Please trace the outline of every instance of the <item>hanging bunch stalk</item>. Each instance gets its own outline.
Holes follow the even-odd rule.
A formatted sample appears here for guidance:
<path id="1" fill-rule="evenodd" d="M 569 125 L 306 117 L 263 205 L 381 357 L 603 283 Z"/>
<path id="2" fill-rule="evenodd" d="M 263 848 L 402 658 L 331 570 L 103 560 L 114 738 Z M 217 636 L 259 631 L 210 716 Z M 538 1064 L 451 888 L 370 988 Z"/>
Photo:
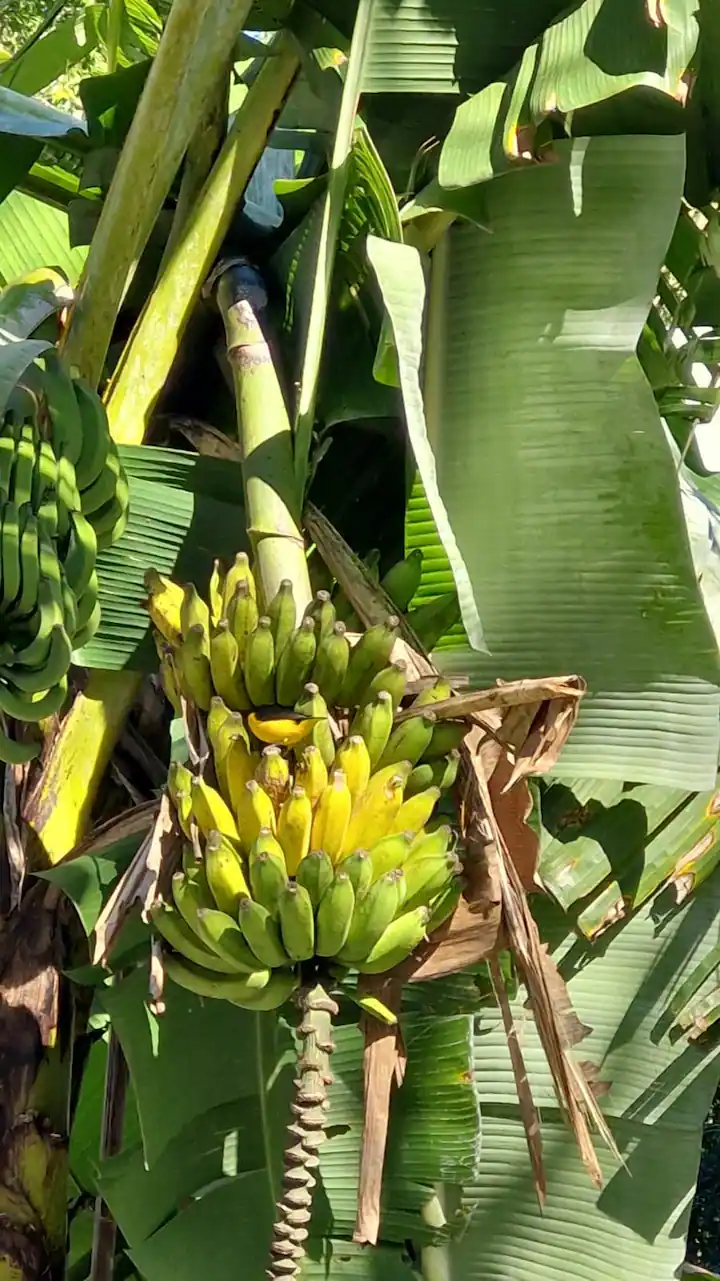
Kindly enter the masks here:
<path id="1" fill-rule="evenodd" d="M 247 260 L 240 259 L 224 264 L 215 276 L 215 296 L 225 327 L 228 357 L 234 380 L 240 444 L 242 448 L 248 532 L 256 559 L 259 579 L 265 599 L 272 600 L 283 580 L 290 579 L 301 612 L 310 601 L 311 592 L 303 538 L 299 528 L 300 497 L 295 482 L 292 432 L 284 397 L 267 336 L 267 292 L 261 276 Z"/>
<path id="2" fill-rule="evenodd" d="M 284 1153 L 283 1194 L 278 1204 L 278 1217 L 274 1225 L 268 1274 L 272 1281 L 297 1276 L 305 1250 L 319 1159 L 318 1150 L 324 1140 L 328 1105 L 328 1087 L 332 1082 L 329 1059 L 334 1047 L 331 1037 L 332 1018 L 339 1010 L 320 983 L 300 993 L 298 1001 L 302 1012 L 298 1035 L 301 1045 L 293 1106 L 294 1119 L 288 1128 L 288 1142 Z"/>

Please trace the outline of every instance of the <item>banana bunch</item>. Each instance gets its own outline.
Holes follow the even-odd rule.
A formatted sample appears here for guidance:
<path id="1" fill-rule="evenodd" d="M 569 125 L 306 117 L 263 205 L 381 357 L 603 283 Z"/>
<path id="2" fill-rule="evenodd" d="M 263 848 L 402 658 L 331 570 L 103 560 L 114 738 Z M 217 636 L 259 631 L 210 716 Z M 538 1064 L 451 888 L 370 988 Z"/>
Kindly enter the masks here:
<path id="1" fill-rule="evenodd" d="M 176 762 L 170 766 L 168 790 L 187 843 L 181 869 L 174 874 L 171 900 L 155 905 L 154 926 L 167 943 L 167 974 L 199 995 L 224 998 L 252 1009 L 271 1009 L 287 1000 L 309 965 L 341 977 L 349 969 L 374 975 L 395 967 L 452 913 L 460 895 L 462 867 L 451 827 L 432 817 L 441 796 L 455 781 L 466 722 L 437 720 L 431 704 L 449 697 L 449 685 L 441 679 L 414 699 L 412 717 L 394 721 L 405 696 L 405 666 L 391 660 L 398 619 L 369 628 L 351 648 L 328 593 L 320 590 L 299 620 L 290 581 L 283 581 L 274 599 L 262 604 L 247 556 L 240 552 L 229 570 L 215 562 L 207 602 L 194 589 L 151 570 L 147 576 L 148 609 L 155 627 L 165 693 L 179 711 L 184 699 L 204 713 L 210 756 L 201 773 Z"/>
<path id="2" fill-rule="evenodd" d="M 72 654 L 91 638 L 100 622 L 96 552 L 120 536 L 127 517 L 127 487 L 99 397 L 83 382 L 72 378 L 53 351 L 36 361 L 13 391 L 0 427 L 0 613 L 4 621 L 0 651 L 0 713 L 19 720 L 35 723 L 59 711 L 67 693 L 67 676 Z M 37 743 L 20 743 L 0 733 L 0 760 L 16 762 L 32 759 L 40 749 Z"/>

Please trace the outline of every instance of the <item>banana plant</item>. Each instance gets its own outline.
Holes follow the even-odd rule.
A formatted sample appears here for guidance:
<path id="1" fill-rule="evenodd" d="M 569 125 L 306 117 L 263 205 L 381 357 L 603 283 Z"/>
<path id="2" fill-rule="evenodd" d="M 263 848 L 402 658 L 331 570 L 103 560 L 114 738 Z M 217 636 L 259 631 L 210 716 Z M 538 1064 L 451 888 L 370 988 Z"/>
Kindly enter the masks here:
<path id="1" fill-rule="evenodd" d="M 277 111 L 286 142 L 306 149 L 305 170 L 285 193 L 285 228 L 264 246 L 275 297 L 283 299 L 283 354 L 289 387 L 279 434 L 284 450 L 293 426 L 294 482 L 279 525 L 251 502 L 265 484 L 261 471 L 247 488 L 248 527 L 267 545 L 268 576 L 274 571 L 273 541 L 293 544 L 308 481 L 321 487 L 344 423 L 363 421 L 385 424 L 384 447 L 406 422 L 418 475 L 406 506 L 406 544 L 424 551 L 416 606 L 456 591 L 464 623 L 443 663 L 478 682 L 574 669 L 588 678 L 591 696 L 562 759 L 565 778 L 624 780 L 655 786 L 702 793 L 714 786 L 717 755 L 716 649 L 695 583 L 671 461 L 654 405 L 633 354 L 674 224 L 683 184 L 681 83 L 698 34 L 694 5 L 682 4 L 669 29 L 629 12 L 625 25 L 608 21 L 609 4 L 582 4 L 571 12 L 518 3 L 512 45 L 497 39 L 491 14 L 453 13 L 441 33 L 429 3 L 403 13 L 383 0 L 289 15 L 286 32 L 243 86 L 244 98 L 191 219 L 144 304 L 106 392 L 108 414 L 131 482 L 131 518 L 126 537 L 101 561 L 102 625 L 92 652 L 98 665 L 54 739 L 26 816 L 62 882 L 66 857 L 86 829 L 115 743 L 140 686 L 141 582 L 149 555 L 168 571 L 201 498 L 215 505 L 215 530 L 242 488 L 239 464 L 203 472 L 161 450 L 139 448 L 208 274 Z M 170 185 L 226 69 L 223 59 L 250 6 L 214 5 L 204 17 L 176 1 L 106 198 L 63 348 L 65 360 L 98 382 L 129 278 L 172 202 Z M 432 1049 L 424 1082 L 405 1083 L 388 1174 L 404 1188 L 400 1202 L 388 1200 L 379 1251 L 385 1270 L 406 1273 L 400 1243 L 412 1236 L 422 1269 L 517 1273 L 516 1229 L 506 1232 L 497 1264 L 486 1232 L 447 1240 L 484 1201 L 475 1110 L 452 1152 L 473 1151 L 473 1169 L 445 1156 L 448 1135 L 434 1118 L 424 1146 L 403 1151 L 403 1139 L 427 1105 Z M 187 1174 L 177 1195 L 197 1198 L 162 1227 L 174 1206 L 160 1201 L 138 1224 L 127 1207 L 133 1184 L 102 1185 L 143 1275 L 200 1266 L 188 1243 L 210 1240 L 243 1209 L 268 1214 L 275 1199 L 255 1190 L 277 1182 L 278 1148 L 266 1139 L 261 1157 L 243 1156 L 225 1186 L 232 1123 L 222 1133 L 221 1162 Z M 331 1177 L 357 1157 L 357 1042 L 347 1033 L 348 1144 L 333 1136 L 321 1168 L 330 1206 L 318 1209 L 309 1272 L 328 1248 L 351 1276 L 375 1266 L 350 1241 L 357 1189 Z M 101 992 L 128 1054 L 152 1172 L 174 1138 L 203 1147 L 197 1091 L 190 1089 L 173 1121 L 161 1116 L 154 1148 L 147 1135 L 154 1104 L 141 1085 L 148 1034 L 172 1044 L 171 1023 L 135 1038 L 114 987 Z M 622 912 L 647 946 L 653 910 L 623 891 L 622 877 L 590 912 L 592 938 L 619 912 L 614 951 L 623 957 Z M 440 1085 L 468 1065 L 468 1016 L 437 1025 L 462 1051 L 436 1056 Z M 490 1115 L 500 1085 L 483 1077 L 482 1018 L 473 1062 Z M 686 1119 L 694 1129 L 714 1076 L 710 1055 L 696 1074 L 704 1081 Z M 609 1017 L 608 1055 L 633 997 L 617 983 L 618 1001 Z M 408 1039 L 426 1043 L 433 995 L 424 992 L 416 1031 L 408 1013 Z M 571 970 L 576 939 L 565 917 L 545 938 L 566 937 L 562 963 Z M 587 1214 L 600 1216 L 610 1257 L 618 1250 L 598 1198 Z M 292 576 L 301 599 L 308 595 L 303 558 L 296 553 Z M 556 1244 L 551 1231 L 529 1238 L 547 1253 L 549 1278 Z M 126 989 L 133 1016 L 145 1018 L 138 979 Z M 264 1258 L 248 1211 L 247 1257 Z M 236 1257 L 237 1237 L 217 1252 L 218 1273 Z M 257 1095 L 265 1121 L 273 1109 L 260 1071 Z M 205 572 L 220 553 L 205 526 Z M 636 1266 L 657 1277 L 659 1255 L 648 1252 Z M 327 48 L 349 52 L 343 80 Z M 422 1165 L 422 1190 L 411 1193 L 413 1159 Z M 619 43 L 636 51 L 613 72 Z M 465 1185 L 457 1207 L 441 1185 Z M 677 1261 L 669 1232 L 661 1268 Z M 642 1057 L 650 1031 L 643 1021 L 636 1047 Z M 653 1236 L 640 1216 L 630 1238 Z M 648 133 L 647 86 L 657 94 Z M 166 115 L 176 85 L 183 110 Z M 681 935 L 687 907 L 672 917 Z M 228 1090 L 213 1107 L 239 1098 Z"/>

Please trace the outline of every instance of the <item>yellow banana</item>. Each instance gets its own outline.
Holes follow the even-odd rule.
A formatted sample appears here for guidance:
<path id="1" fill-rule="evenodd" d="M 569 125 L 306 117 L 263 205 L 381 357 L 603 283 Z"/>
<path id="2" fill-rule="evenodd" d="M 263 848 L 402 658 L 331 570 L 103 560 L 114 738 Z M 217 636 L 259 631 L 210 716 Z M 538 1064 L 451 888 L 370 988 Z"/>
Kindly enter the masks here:
<path id="1" fill-rule="evenodd" d="M 328 770 L 318 748 L 313 744 L 308 744 L 301 752 L 295 772 L 295 784 L 304 788 L 314 807 L 328 783 Z"/>
<path id="2" fill-rule="evenodd" d="M 364 740 L 361 735 L 352 735 L 340 744 L 335 759 L 335 767 L 343 769 L 345 773 L 348 787 L 354 803 L 363 795 L 369 783 L 371 772 L 371 765 L 369 753 Z"/>
<path id="3" fill-rule="evenodd" d="M 249 890 L 240 858 L 234 846 L 218 831 L 211 831 L 207 836 L 205 844 L 205 872 L 211 892 L 220 911 L 234 918 L 236 916 L 240 898 L 249 894 Z"/>
<path id="4" fill-rule="evenodd" d="M 190 630 L 197 627 L 202 629 L 205 651 L 209 657 L 210 612 L 206 602 L 202 600 L 194 585 L 191 583 L 184 586 L 182 603 L 180 609 L 180 620 L 182 637 L 185 638 Z"/>
<path id="5" fill-rule="evenodd" d="M 223 614 L 227 616 L 230 603 L 240 582 L 246 582 L 249 594 L 252 598 L 256 600 L 256 586 L 247 554 L 243 552 L 238 552 L 232 565 L 225 576 L 223 591 Z"/>
<path id="6" fill-rule="evenodd" d="M 224 617 L 223 608 L 223 595 L 225 576 L 225 569 L 223 563 L 220 559 L 215 559 L 209 582 L 208 593 L 210 618 L 213 625 L 217 626 Z"/>
<path id="7" fill-rule="evenodd" d="M 185 698 L 192 702 L 203 711 L 209 711 L 213 694 L 213 689 L 210 665 L 206 650 L 208 645 L 202 627 L 198 625 L 190 628 L 175 651 L 175 665 L 179 686 Z"/>
<path id="8" fill-rule="evenodd" d="M 233 812 L 237 813 L 247 783 L 254 778 L 259 761 L 258 754 L 249 750 L 245 733 L 237 733 L 227 739 L 227 749 L 224 756 L 222 773 L 225 785 L 222 790 Z"/>
<path id="9" fill-rule="evenodd" d="M 146 607 L 153 624 L 172 646 L 178 644 L 181 638 L 180 610 L 183 600 L 183 588 L 168 577 L 153 569 L 146 571 L 144 582 L 147 593 Z"/>
<path id="10" fill-rule="evenodd" d="M 393 777 L 380 793 L 368 789 L 355 807 L 350 820 L 344 845 L 344 853 L 350 854 L 358 849 L 369 849 L 388 833 L 402 802 L 404 779 L 399 775 Z"/>
<path id="11" fill-rule="evenodd" d="M 238 798 L 236 809 L 237 821 L 237 828 L 241 845 L 244 851 L 248 852 L 263 828 L 268 828 L 273 834 L 276 829 L 276 822 L 274 808 L 270 798 L 253 778 L 246 783 Z"/>
<path id="12" fill-rule="evenodd" d="M 402 868 L 409 856 L 413 837 L 413 833 L 397 832 L 384 837 L 369 850 L 369 855 L 372 868 L 372 880 L 376 880 L 394 869 Z"/>
<path id="13" fill-rule="evenodd" d="M 202 779 L 194 777 L 191 784 L 192 813 L 202 834 L 207 838 L 212 831 L 217 831 L 233 842 L 238 842 L 239 838 L 238 828 L 232 813 L 219 792 Z"/>
<path id="14" fill-rule="evenodd" d="M 416 836 L 429 820 L 440 797 L 440 789 L 436 787 L 431 787 L 419 793 L 404 801 L 397 814 L 391 828 L 391 832 L 410 832 Z"/>
<path id="15" fill-rule="evenodd" d="M 277 827 L 278 837 L 284 851 L 289 875 L 294 876 L 301 861 L 309 852 L 313 817 L 310 799 L 302 787 L 296 785 L 280 810 Z"/>
<path id="16" fill-rule="evenodd" d="M 258 782 L 270 797 L 276 810 L 280 808 L 287 794 L 289 783 L 289 767 L 278 746 L 272 745 L 264 747 L 255 775 Z"/>
<path id="17" fill-rule="evenodd" d="M 334 863 L 338 861 L 344 846 L 352 809 L 352 798 L 343 769 L 336 769 L 333 774 L 332 779 L 323 792 L 317 804 L 312 822 L 311 842 L 313 849 L 322 849 L 328 854 Z"/>

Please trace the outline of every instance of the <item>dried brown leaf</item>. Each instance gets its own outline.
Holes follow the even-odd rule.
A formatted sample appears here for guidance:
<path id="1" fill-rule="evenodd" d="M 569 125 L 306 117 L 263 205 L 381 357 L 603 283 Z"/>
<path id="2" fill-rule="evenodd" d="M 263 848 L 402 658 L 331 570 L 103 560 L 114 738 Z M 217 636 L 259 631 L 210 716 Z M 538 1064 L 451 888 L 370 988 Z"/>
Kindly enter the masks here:
<path id="1" fill-rule="evenodd" d="M 539 851 L 539 835 L 527 824 L 527 819 L 532 811 L 533 801 L 527 781 L 523 778 L 508 790 L 508 782 L 513 768 L 506 756 L 501 755 L 491 776 L 488 785 L 495 816 L 524 890 L 530 892 L 540 888 L 536 882 L 535 875 Z"/>
<path id="2" fill-rule="evenodd" d="M 535 1104 L 506 990 L 502 972 L 495 956 L 489 962 L 490 973 L 494 991 L 501 1011 L 510 1057 L 531 1166 L 536 1195 L 541 1209 L 545 1203 L 547 1188 L 543 1157 L 539 1115 Z"/>
<path id="3" fill-rule="evenodd" d="M 574 1010 L 566 984 L 549 952 L 547 943 L 540 943 L 539 952 L 545 980 L 555 1013 L 559 1016 L 564 1040 L 568 1047 L 576 1046 L 592 1033 L 593 1028 L 582 1023 Z"/>
<path id="4" fill-rule="evenodd" d="M 27 766 L 6 764 L 5 769 L 3 787 L 3 830 L 9 893 L 8 907 L 12 913 L 20 903 L 27 867 L 27 856 L 21 833 L 19 820 L 20 808 L 19 798 L 27 770 Z"/>
<path id="5" fill-rule="evenodd" d="M 432 709 L 438 719 L 462 719 L 493 708 L 506 708 L 528 704 L 542 705 L 547 701 L 560 704 L 564 712 L 567 707 L 576 707 L 586 688 L 585 682 L 577 676 L 525 679 L 509 682 L 499 682 L 494 686 L 486 689 L 457 694 L 448 699 L 433 703 Z M 400 722 L 416 714 L 411 707 L 398 712 L 395 721 Z"/>
<path id="6" fill-rule="evenodd" d="M 168 868 L 177 858 L 181 843 L 169 797 L 163 794 L 154 825 L 124 874 L 119 880 L 102 911 L 95 928 L 95 943 L 93 953 L 93 964 L 104 963 L 133 905 L 139 902 L 145 917 L 157 895 L 161 871 Z"/>
<path id="7" fill-rule="evenodd" d="M 362 1244 L 376 1244 L 379 1235 L 382 1180 L 389 1122 L 391 1094 L 394 1083 L 401 1085 L 404 1074 L 405 1055 L 397 1025 L 390 1027 L 364 1015 L 361 1022 L 364 1038 L 364 1111 L 356 1224 L 352 1240 Z M 377 996 L 394 1014 L 399 1015 L 403 982 L 395 976 L 383 976 L 361 978 L 359 989 L 362 994 Z"/>
<path id="8" fill-rule="evenodd" d="M 550 698 L 539 707 L 527 737 L 517 753 L 516 764 L 508 784 L 510 788 L 516 781 L 529 775 L 546 773 L 554 767 L 577 718 L 580 699 L 585 691 L 584 685 L 576 693 L 566 692 Z"/>
<path id="9" fill-rule="evenodd" d="M 240 445 L 237 440 L 233 440 L 224 433 L 201 420 L 188 417 L 181 417 L 173 415 L 164 415 L 155 419 L 155 423 L 161 423 L 170 431 L 179 433 L 200 454 L 242 463 L 242 453 Z"/>
<path id="10" fill-rule="evenodd" d="M 99 825 L 67 855 L 67 859 L 74 859 L 85 854 L 99 854 L 105 849 L 126 838 L 147 833 L 154 824 L 158 813 L 160 801 L 152 800 L 127 810 Z"/>

